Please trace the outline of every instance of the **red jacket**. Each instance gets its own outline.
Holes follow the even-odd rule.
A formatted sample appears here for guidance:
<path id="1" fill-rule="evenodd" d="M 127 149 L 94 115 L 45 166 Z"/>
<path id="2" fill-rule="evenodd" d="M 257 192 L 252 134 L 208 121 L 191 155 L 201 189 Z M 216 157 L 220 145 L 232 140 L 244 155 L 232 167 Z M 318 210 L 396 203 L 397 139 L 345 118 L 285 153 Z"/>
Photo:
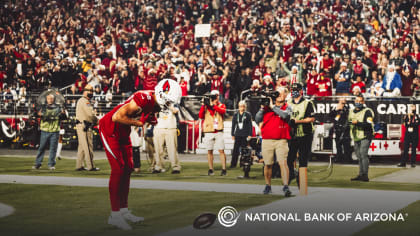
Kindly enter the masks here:
<path id="1" fill-rule="evenodd" d="M 352 94 L 354 87 L 358 86 L 361 90 L 361 93 L 365 93 L 366 91 L 366 87 L 364 83 L 365 82 L 355 82 L 355 83 L 351 85 L 351 91 L 350 91 Z"/>
<path id="2" fill-rule="evenodd" d="M 290 140 L 291 138 L 290 134 L 291 130 L 291 129 L 287 121 L 283 119 L 272 111 L 271 109 L 266 107 L 264 111 L 263 122 L 263 124 L 261 130 L 262 139 L 285 139 Z M 286 104 L 280 109 L 285 111 L 288 105 Z"/>
<path id="3" fill-rule="evenodd" d="M 226 106 L 223 104 L 219 102 L 220 103 L 216 106 L 217 105 L 211 106 L 207 106 L 207 108 L 212 116 L 214 116 L 214 113 L 217 112 L 221 115 L 222 115 L 223 117 L 226 112 Z M 200 119 L 204 119 L 205 117 L 206 105 L 202 105 L 199 112 L 199 117 Z"/>
<path id="4" fill-rule="evenodd" d="M 179 83 L 181 88 L 182 94 L 182 96 L 186 96 L 188 95 L 188 91 L 187 82 L 184 81 L 183 83 Z"/>
<path id="5" fill-rule="evenodd" d="M 315 95 L 317 91 L 317 88 L 315 84 L 317 82 L 318 78 L 318 74 L 314 75 L 314 76 L 309 73 L 308 72 L 307 79 L 307 95 L 310 96 Z"/>
<path id="6" fill-rule="evenodd" d="M 317 80 L 317 81 L 315 84 L 316 88 L 317 88 L 316 92 L 316 96 L 330 96 L 332 95 L 332 91 L 331 89 L 332 85 L 330 79 L 326 77 L 322 80 L 322 79 Z"/>

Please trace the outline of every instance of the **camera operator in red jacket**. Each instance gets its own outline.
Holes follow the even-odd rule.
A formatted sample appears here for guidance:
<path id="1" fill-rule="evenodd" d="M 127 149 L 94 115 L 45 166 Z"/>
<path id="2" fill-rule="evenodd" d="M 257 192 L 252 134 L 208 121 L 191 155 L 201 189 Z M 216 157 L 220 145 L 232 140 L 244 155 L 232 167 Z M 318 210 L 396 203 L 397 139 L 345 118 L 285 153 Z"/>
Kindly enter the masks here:
<path id="1" fill-rule="evenodd" d="M 291 138 L 290 132 L 291 130 L 288 123 L 292 113 L 292 108 L 286 103 L 286 99 L 288 92 L 287 88 L 282 87 L 278 89 L 278 95 L 275 99 L 274 104 L 270 97 L 270 105 L 262 105 L 260 110 L 256 115 L 256 123 L 262 123 L 261 131 L 262 137 L 262 153 L 265 165 L 264 172 L 266 186 L 263 192 L 265 194 L 271 193 L 271 185 L 272 167 L 274 163 L 274 154 L 280 166 L 280 167 L 283 184 L 284 184 L 283 191 L 286 197 L 290 197 L 291 193 L 288 186 L 289 170 L 287 164 L 287 158 L 289 149 L 288 142 Z"/>

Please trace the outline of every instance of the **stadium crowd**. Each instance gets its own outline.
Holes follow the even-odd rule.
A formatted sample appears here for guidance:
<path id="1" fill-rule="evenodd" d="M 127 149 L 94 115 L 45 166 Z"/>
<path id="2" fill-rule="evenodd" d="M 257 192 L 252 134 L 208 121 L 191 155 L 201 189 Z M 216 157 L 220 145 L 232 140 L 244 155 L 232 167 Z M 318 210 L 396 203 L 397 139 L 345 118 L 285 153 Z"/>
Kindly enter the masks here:
<path id="1" fill-rule="evenodd" d="M 307 95 L 321 96 L 358 94 L 363 93 L 373 96 L 416 96 L 420 94 L 420 71 L 417 66 L 420 59 L 419 3 L 413 0 L 390 1 L 380 0 L 336 0 L 332 1 L 310 0 L 259 0 L 176 0 L 172 1 L 154 0 L 31 0 L 18 1 L 4 0 L 0 6 L 0 87 L 5 99 L 11 99 L 12 95 L 23 97 L 28 92 L 42 90 L 48 87 L 64 87 L 70 85 L 72 93 L 81 94 L 86 84 L 92 84 L 96 95 L 129 94 L 140 89 L 152 89 L 162 78 L 172 78 L 181 84 L 183 95 L 202 94 L 214 90 L 220 91 L 220 100 L 230 108 L 236 107 L 242 92 L 246 90 L 270 90 L 297 82 L 303 83 Z M 195 24 L 211 24 L 211 36 L 207 38 L 195 38 Z"/>

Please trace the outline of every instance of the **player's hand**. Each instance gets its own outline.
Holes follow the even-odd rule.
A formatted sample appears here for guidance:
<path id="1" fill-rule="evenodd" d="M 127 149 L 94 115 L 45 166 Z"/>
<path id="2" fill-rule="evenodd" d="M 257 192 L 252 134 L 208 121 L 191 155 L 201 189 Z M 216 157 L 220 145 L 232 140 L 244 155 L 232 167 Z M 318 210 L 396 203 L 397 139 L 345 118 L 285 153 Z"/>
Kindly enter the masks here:
<path id="1" fill-rule="evenodd" d="M 143 125 L 146 123 L 149 117 L 150 113 L 149 112 L 146 116 L 145 113 L 142 113 L 142 114 L 139 120 L 142 124 Z"/>
<path id="2" fill-rule="evenodd" d="M 271 97 L 269 97 L 269 102 L 270 100 L 269 106 L 272 110 L 274 107 L 273 101 Z"/>
<path id="3" fill-rule="evenodd" d="M 359 122 L 356 120 L 352 120 L 352 124 L 357 124 Z"/>

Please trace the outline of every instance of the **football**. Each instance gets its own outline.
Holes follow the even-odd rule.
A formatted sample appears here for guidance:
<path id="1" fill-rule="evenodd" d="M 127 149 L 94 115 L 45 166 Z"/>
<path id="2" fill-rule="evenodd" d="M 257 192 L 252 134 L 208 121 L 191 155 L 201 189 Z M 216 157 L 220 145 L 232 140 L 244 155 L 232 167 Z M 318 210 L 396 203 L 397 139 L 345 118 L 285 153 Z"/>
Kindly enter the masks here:
<path id="1" fill-rule="evenodd" d="M 204 229 L 208 228 L 212 225 L 213 225 L 217 217 L 216 214 L 210 213 L 204 213 L 195 218 L 195 219 L 193 223 L 193 227 L 196 229 Z"/>

